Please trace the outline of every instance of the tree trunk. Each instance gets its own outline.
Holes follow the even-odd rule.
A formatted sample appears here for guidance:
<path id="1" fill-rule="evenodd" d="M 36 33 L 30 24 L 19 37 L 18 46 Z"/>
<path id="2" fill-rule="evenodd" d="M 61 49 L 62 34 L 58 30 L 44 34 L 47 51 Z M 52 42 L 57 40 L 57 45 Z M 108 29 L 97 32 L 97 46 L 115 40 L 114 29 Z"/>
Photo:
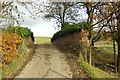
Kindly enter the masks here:
<path id="1" fill-rule="evenodd" d="M 116 57 L 116 53 L 115 40 L 115 26 L 112 33 L 113 39 L 113 45 L 114 57 L 115 68 L 115 72 L 117 72 L 117 62 Z"/>
<path id="2" fill-rule="evenodd" d="M 115 72 L 117 72 L 117 64 L 116 61 L 117 63 L 116 58 L 116 52 L 115 48 L 116 50 L 115 44 L 115 40 L 113 40 L 113 45 L 114 57 L 115 68 Z M 113 32 L 113 34 L 114 34 L 114 33 Z M 114 36 L 113 35 L 113 37 L 114 37 Z"/>
<path id="3" fill-rule="evenodd" d="M 79 48 L 80 46 L 79 54 L 79 58 L 80 60 L 84 60 L 85 62 L 85 59 L 83 51 L 82 52 L 83 48 L 82 41 L 80 39 L 80 44 Z"/>
<path id="4" fill-rule="evenodd" d="M 118 41 L 118 51 L 117 64 L 117 72 L 120 73 L 120 41 Z"/>
<path id="5" fill-rule="evenodd" d="M 89 42 L 90 48 L 89 59 L 89 63 L 91 66 L 92 62 L 92 47 L 91 42 L 92 44 L 92 39 L 90 39 Z"/>
<path id="6" fill-rule="evenodd" d="M 92 63 L 92 56 L 95 54 L 92 54 L 93 50 L 92 52 L 93 47 L 92 43 L 93 35 L 92 37 L 93 33 L 93 27 L 91 27 L 90 31 L 91 37 L 89 41 L 90 50 L 89 61 L 90 66 Z M 90 22 L 92 26 L 93 24 L 93 15 L 90 19 Z"/>
<path id="7" fill-rule="evenodd" d="M 89 47 L 87 47 L 87 61 L 89 64 Z"/>
<path id="8" fill-rule="evenodd" d="M 117 23 L 118 35 L 118 51 L 117 64 L 117 72 L 120 73 L 120 4 L 119 2 L 118 7 L 117 19 Z"/>
<path id="9" fill-rule="evenodd" d="M 92 47 L 94 46 L 92 46 L 93 32 L 93 27 L 89 27 L 89 33 L 90 37 L 89 44 L 89 51 L 90 49 L 89 54 L 89 63 L 91 66 L 92 62 Z M 94 10 L 92 9 L 93 7 L 92 8 L 92 3 L 87 3 L 86 6 L 87 10 L 88 18 L 87 22 L 90 22 L 91 25 L 93 25 L 93 14 Z"/>
<path id="10" fill-rule="evenodd" d="M 79 59 L 83 61 L 84 61 L 84 60 L 81 49 L 79 51 Z"/>
<path id="11" fill-rule="evenodd" d="M 117 64 L 117 72 L 120 73 L 120 23 L 118 26 L 118 51 Z"/>
<path id="12" fill-rule="evenodd" d="M 94 41 L 92 39 L 92 45 L 94 48 Z"/>

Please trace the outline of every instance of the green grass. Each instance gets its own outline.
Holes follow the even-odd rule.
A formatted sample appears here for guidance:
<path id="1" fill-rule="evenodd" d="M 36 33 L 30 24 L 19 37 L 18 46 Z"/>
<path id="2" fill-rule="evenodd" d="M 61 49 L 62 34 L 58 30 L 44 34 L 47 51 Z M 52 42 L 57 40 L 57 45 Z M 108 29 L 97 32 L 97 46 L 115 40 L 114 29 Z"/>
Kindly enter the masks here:
<path id="1" fill-rule="evenodd" d="M 51 37 L 35 37 L 35 39 L 34 43 L 37 44 L 51 44 Z"/>
<path id="2" fill-rule="evenodd" d="M 2 69 L 2 78 L 8 78 L 6 77 L 10 76 L 11 73 L 16 73 L 17 71 L 21 66 L 22 64 L 23 66 L 23 64 L 28 58 L 30 53 L 32 53 L 32 50 L 28 48 L 33 48 L 34 47 L 32 41 L 32 39 L 31 41 L 29 37 L 28 40 L 26 39 L 29 43 L 27 44 L 24 43 L 23 45 L 23 43 L 19 45 L 18 50 L 19 50 L 22 52 L 18 54 L 20 55 L 15 57 L 17 58 L 14 58 L 14 61 L 6 65 L 7 66 L 9 67 Z M 29 45 L 29 46 L 28 47 L 28 45 Z M 21 53 L 22 53 L 22 54 L 21 55 Z M 23 53 L 24 53 L 24 54 L 23 55 Z"/>
<path id="3" fill-rule="evenodd" d="M 100 51 L 106 56 L 113 56 L 114 54 L 112 41 L 99 41 L 95 43 L 94 47 L 96 47 L 98 48 L 94 50 L 99 50 Z M 117 42 L 115 48 L 116 46 L 116 53 L 117 55 L 117 50 L 118 52 L 117 47 Z"/>
<path id="4" fill-rule="evenodd" d="M 25 57 L 25 55 L 21 56 L 20 57 L 15 59 L 14 62 L 13 62 L 10 64 L 8 64 L 9 68 L 7 68 L 4 70 L 2 70 L 2 78 L 6 78 L 6 76 L 10 75 L 12 73 L 16 70 L 19 65 L 20 64 L 24 61 L 22 60 L 25 60 L 28 55 L 27 53 Z M 19 60 L 18 61 L 18 59 L 19 59 Z"/>
<path id="5" fill-rule="evenodd" d="M 98 41 L 96 42 L 95 43 L 95 47 L 110 47 L 108 48 L 113 47 L 113 42 L 111 41 Z M 117 44 L 116 42 L 116 46 L 117 48 Z"/>
<path id="6" fill-rule="evenodd" d="M 87 73 L 90 78 L 113 78 L 113 76 L 109 74 L 108 73 L 103 71 L 100 69 L 93 66 L 90 66 L 87 62 L 83 61 L 82 62 L 79 58 L 78 60 L 78 64 L 79 62 L 80 67 L 84 68 L 86 73 Z"/>
<path id="7" fill-rule="evenodd" d="M 94 46 L 94 50 L 93 55 L 94 53 L 94 59 L 95 67 L 99 68 L 100 69 L 109 73 L 110 74 L 114 75 L 115 71 L 114 56 L 113 45 L 112 41 L 97 41 Z M 117 43 L 116 46 L 116 58 L 117 56 L 118 52 L 117 54 L 118 49 L 117 48 Z"/>

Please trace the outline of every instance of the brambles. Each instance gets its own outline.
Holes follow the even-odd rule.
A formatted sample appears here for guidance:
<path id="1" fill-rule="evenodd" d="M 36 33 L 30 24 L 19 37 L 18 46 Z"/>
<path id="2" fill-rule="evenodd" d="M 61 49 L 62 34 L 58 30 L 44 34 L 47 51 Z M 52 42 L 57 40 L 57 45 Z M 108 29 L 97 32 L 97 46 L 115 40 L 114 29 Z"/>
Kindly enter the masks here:
<path id="1" fill-rule="evenodd" d="M 20 44 L 21 43 L 23 39 L 19 36 L 18 37 L 17 33 L 11 33 L 9 34 L 5 31 L 3 31 L 2 34 L 2 43 L 0 43 L 0 47 L 2 48 L 0 52 L 2 52 L 0 54 L 2 57 L 2 68 L 5 69 L 10 66 L 7 65 L 14 61 L 15 58 L 19 56 L 18 52 L 17 54 L 17 49 L 16 48 L 17 44 Z"/>

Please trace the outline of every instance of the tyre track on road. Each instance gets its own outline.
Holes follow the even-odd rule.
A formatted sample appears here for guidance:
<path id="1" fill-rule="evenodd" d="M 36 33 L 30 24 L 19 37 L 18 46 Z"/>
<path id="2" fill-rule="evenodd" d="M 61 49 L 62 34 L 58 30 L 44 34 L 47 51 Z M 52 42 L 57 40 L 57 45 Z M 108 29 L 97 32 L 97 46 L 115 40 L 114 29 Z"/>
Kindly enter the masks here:
<path id="1" fill-rule="evenodd" d="M 68 65 L 66 60 L 65 62 L 65 56 L 58 50 L 53 46 L 51 45 L 43 44 L 45 45 L 40 44 L 39 45 L 35 45 L 37 46 L 35 54 L 32 59 L 32 60 L 28 62 L 28 63 L 23 69 L 20 73 L 20 74 L 15 77 L 16 78 L 72 78 L 72 72 L 70 71 L 70 67 Z"/>

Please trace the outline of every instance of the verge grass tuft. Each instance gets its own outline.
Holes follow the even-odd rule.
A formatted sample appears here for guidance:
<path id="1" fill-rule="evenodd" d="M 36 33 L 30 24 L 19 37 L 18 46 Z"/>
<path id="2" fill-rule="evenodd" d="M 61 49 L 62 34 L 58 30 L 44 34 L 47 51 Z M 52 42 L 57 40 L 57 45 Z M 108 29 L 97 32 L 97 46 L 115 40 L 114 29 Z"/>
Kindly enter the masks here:
<path id="1" fill-rule="evenodd" d="M 86 72 L 90 78 L 113 78 L 113 76 L 109 74 L 108 73 L 101 70 L 93 66 L 91 66 L 86 62 L 79 59 L 77 60 L 79 61 L 77 61 L 80 67 L 84 68 Z"/>

